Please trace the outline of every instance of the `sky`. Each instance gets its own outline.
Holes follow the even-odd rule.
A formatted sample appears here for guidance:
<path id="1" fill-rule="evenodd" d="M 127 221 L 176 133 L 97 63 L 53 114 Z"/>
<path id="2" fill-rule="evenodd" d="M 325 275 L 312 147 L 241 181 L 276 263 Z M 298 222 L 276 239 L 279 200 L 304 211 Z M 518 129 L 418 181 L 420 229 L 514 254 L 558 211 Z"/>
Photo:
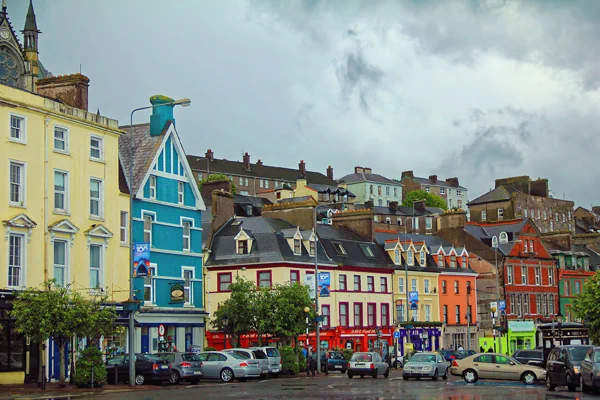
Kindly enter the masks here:
<path id="1" fill-rule="evenodd" d="M 187 154 L 202 155 L 211 147 L 216 157 L 239 161 L 246 151 L 254 162 L 261 158 L 264 164 L 296 168 L 302 159 L 310 170 L 325 172 L 328 165 L 333 166 L 336 179 L 353 172 L 355 166 L 371 167 L 373 172 L 398 180 L 402 171 L 413 169 L 415 176 L 458 177 L 472 200 L 493 187 L 495 178 L 524 175 L 549 179 L 550 188 L 556 197 L 569 199 L 587 208 L 600 196 L 598 117 L 600 113 L 600 1 L 418 0 L 394 1 L 320 0 L 101 0 L 34 0 L 40 38 L 40 60 L 56 76 L 80 71 L 90 78 L 90 109 L 128 125 L 131 109 L 148 105 L 153 94 L 192 98 L 192 106 L 175 110 L 176 124 Z M 21 31 L 28 6 L 27 0 L 8 0 L 8 14 L 17 31 Z M 149 114 L 136 113 L 136 123 L 149 121 Z"/>

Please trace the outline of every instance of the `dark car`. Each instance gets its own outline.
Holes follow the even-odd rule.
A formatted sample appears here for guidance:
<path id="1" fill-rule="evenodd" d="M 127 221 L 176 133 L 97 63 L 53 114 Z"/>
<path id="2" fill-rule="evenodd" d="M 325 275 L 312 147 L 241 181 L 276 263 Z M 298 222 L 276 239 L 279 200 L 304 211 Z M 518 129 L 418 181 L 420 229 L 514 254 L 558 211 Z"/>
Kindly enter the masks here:
<path id="1" fill-rule="evenodd" d="M 153 354 L 136 354 L 135 369 L 135 385 L 141 385 L 149 381 L 161 383 L 167 382 L 170 380 L 172 372 L 168 362 Z M 129 356 L 125 356 L 114 361 L 110 360 L 106 364 L 107 374 L 107 381 L 110 383 L 115 383 L 115 374 L 116 372 L 118 381 L 129 381 Z"/>
<path id="2" fill-rule="evenodd" d="M 567 386 L 568 390 L 574 392 L 580 383 L 580 372 L 581 364 L 587 353 L 594 346 L 586 345 L 565 345 L 567 346 L 554 347 L 549 354 L 546 366 L 546 382 L 547 390 L 552 391 L 559 386 Z"/>
<path id="3" fill-rule="evenodd" d="M 587 352 L 585 357 L 581 364 L 581 387 L 583 392 L 587 392 L 591 390 L 594 394 L 598 394 L 600 387 L 600 347 L 594 347 Z"/>
<path id="4" fill-rule="evenodd" d="M 172 371 L 170 382 L 172 384 L 176 384 L 182 381 L 188 381 L 194 384 L 198 383 L 203 374 L 203 365 L 198 355 L 198 354 L 190 352 L 186 353 L 174 352 L 157 353 L 156 355 L 170 364 Z"/>
<path id="5" fill-rule="evenodd" d="M 449 350 L 438 350 L 437 353 L 443 356 L 449 366 L 451 366 L 453 360 L 458 360 L 462 359 L 466 356 L 461 354 L 460 355 L 457 351 Z"/>
<path id="6" fill-rule="evenodd" d="M 343 374 L 347 373 L 346 372 L 347 366 L 347 362 L 342 352 L 336 351 L 330 351 L 326 352 L 321 352 L 321 362 L 320 364 L 322 373 L 326 371 L 325 367 L 327 363 L 327 371 L 339 371 Z"/>
<path id="7" fill-rule="evenodd" d="M 530 349 L 526 350 L 518 350 L 514 353 L 512 357 L 519 361 L 522 365 L 523 364 L 538 366 L 544 368 L 545 364 L 543 350 L 537 349 Z"/>

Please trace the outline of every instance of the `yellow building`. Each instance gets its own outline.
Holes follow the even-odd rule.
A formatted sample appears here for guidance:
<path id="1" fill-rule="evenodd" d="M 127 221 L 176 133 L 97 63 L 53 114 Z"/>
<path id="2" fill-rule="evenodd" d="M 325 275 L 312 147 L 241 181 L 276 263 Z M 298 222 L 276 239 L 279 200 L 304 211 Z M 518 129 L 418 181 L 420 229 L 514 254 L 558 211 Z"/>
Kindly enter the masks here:
<path id="1" fill-rule="evenodd" d="M 0 241 L 0 252 L 3 261 L 0 265 L 0 286 L 3 296 L 10 296 L 13 291 L 39 285 L 46 280 L 53 278 L 61 285 L 72 284 L 73 289 L 88 294 L 104 291 L 113 302 L 128 298 L 128 220 L 129 206 L 128 197 L 119 191 L 118 139 L 121 134 L 117 121 L 60 103 L 26 91 L 0 84 L 0 126 L 4 126 L 0 148 L 0 161 L 4 167 L 0 176 L 0 184 L 6 197 L 0 203 L 0 219 L 3 225 L 5 240 Z M 21 383 L 26 372 L 34 372 L 23 361 L 26 357 L 22 346 L 12 350 L 14 365 L 9 368 Z M 4 330 L 11 329 L 9 324 L 0 320 Z"/>

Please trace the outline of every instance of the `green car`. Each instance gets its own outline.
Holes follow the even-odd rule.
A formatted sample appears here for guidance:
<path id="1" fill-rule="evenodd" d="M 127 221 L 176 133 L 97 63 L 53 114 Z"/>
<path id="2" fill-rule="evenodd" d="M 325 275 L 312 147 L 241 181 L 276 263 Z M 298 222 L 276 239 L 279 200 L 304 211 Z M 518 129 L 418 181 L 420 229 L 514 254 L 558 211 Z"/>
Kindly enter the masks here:
<path id="1" fill-rule="evenodd" d="M 413 378 L 419 379 L 422 378 L 430 378 L 433 380 L 437 380 L 440 376 L 446 381 L 448 374 L 448 365 L 444 357 L 437 353 L 424 352 L 415 354 L 405 364 L 403 370 L 403 379 L 406 380 Z"/>

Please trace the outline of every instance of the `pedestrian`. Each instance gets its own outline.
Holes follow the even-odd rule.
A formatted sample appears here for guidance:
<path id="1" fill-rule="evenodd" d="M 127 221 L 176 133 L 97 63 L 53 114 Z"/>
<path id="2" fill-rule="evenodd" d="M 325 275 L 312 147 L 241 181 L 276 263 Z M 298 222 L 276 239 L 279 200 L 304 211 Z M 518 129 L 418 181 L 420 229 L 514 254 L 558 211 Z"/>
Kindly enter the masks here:
<path id="1" fill-rule="evenodd" d="M 460 346 L 459 344 L 458 351 L 464 351 L 464 349 L 461 344 Z"/>
<path id="2" fill-rule="evenodd" d="M 490 347 L 487 352 L 489 353 L 493 353 L 493 349 Z"/>
<path id="3" fill-rule="evenodd" d="M 485 352 L 485 350 L 483 346 L 480 346 L 480 352 L 483 353 Z"/>

